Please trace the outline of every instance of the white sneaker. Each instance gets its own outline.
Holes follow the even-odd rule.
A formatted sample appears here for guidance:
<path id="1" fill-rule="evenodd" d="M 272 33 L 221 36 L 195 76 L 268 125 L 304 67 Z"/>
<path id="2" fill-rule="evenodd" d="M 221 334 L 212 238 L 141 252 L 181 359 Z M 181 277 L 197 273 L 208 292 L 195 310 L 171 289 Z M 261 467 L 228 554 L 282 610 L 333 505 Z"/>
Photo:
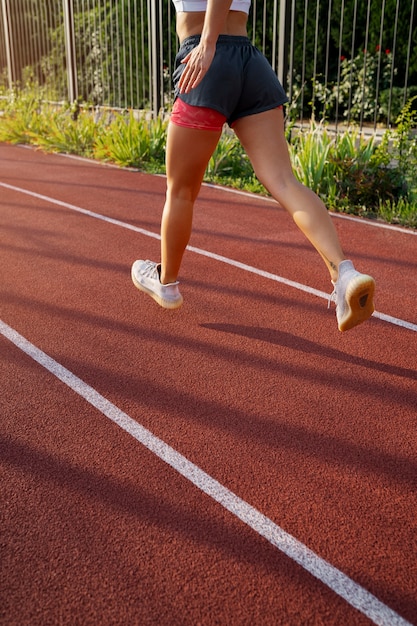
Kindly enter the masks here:
<path id="1" fill-rule="evenodd" d="M 183 299 L 178 288 L 178 281 L 173 283 L 163 284 L 160 281 L 160 264 L 147 260 L 136 260 L 132 266 L 131 273 L 132 281 L 137 288 L 151 296 L 161 307 L 169 309 L 179 308 L 183 304 Z"/>
<path id="2" fill-rule="evenodd" d="M 351 260 L 346 260 L 340 263 L 338 278 L 334 285 L 334 290 L 330 298 L 336 302 L 336 314 L 339 330 L 343 332 L 352 328 L 368 319 L 374 311 L 374 304 L 373 300 L 375 285 L 374 279 L 370 276 L 356 271 Z"/>

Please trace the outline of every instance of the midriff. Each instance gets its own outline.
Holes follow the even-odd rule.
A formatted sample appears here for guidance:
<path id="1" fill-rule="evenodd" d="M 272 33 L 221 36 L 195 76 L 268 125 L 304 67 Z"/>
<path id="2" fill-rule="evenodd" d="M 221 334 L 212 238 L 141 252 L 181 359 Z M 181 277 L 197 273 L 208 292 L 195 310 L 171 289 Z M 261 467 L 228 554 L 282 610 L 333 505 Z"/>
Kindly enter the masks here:
<path id="1" fill-rule="evenodd" d="M 176 29 L 178 37 L 181 42 L 189 36 L 201 34 L 203 28 L 205 16 L 205 12 L 178 12 L 176 18 Z M 247 36 L 247 21 L 248 17 L 246 13 L 239 11 L 229 11 L 224 23 L 219 34 L 238 36 Z"/>

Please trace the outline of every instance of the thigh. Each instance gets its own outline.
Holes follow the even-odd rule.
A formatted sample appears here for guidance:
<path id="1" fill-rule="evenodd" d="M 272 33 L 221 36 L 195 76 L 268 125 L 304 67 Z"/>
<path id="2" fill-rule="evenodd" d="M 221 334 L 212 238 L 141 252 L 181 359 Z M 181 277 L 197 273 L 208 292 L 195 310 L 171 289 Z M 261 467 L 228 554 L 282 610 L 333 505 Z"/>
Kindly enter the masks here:
<path id="1" fill-rule="evenodd" d="M 274 194 L 274 186 L 295 182 L 284 129 L 284 118 L 282 108 L 276 108 L 271 110 L 241 118 L 234 123 L 233 128 L 244 148 L 252 164 L 256 174 L 261 181 L 270 192 Z"/>
<path id="2" fill-rule="evenodd" d="M 168 187 L 169 191 L 195 199 L 200 188 L 208 162 L 216 147 L 222 131 L 201 130 L 184 127 L 169 123 L 166 150 L 166 168 Z"/>

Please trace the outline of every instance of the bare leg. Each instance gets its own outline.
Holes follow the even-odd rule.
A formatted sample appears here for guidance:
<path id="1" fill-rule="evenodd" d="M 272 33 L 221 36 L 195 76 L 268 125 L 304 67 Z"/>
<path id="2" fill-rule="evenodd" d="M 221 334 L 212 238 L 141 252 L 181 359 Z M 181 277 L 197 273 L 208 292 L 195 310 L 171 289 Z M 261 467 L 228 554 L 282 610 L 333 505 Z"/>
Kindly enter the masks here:
<path id="1" fill-rule="evenodd" d="M 176 281 L 179 271 L 183 255 L 191 234 L 194 203 L 198 195 L 208 162 L 220 138 L 221 131 L 195 130 L 170 123 L 168 129 L 166 152 L 167 187 L 166 199 L 161 222 L 161 283 L 168 283 Z"/>
<path id="2" fill-rule="evenodd" d="M 321 200 L 314 192 L 298 182 L 293 173 L 284 131 L 283 113 L 280 108 L 239 119 L 233 127 L 248 155 L 258 178 L 275 199 L 290 213 L 297 225 L 320 254 L 325 262 L 333 281 L 337 280 L 339 263 L 345 259 L 336 231 L 326 208 Z"/>
<path id="3" fill-rule="evenodd" d="M 276 109 L 239 120 L 234 127 L 237 135 L 245 148 L 259 178 L 272 195 L 292 216 L 295 222 L 324 259 L 335 285 L 334 294 L 339 331 L 345 331 L 368 319 L 374 310 L 373 297 L 375 283 L 372 277 L 356 271 L 351 261 L 345 260 L 331 219 L 324 205 L 317 195 L 297 181 L 293 173 L 284 132 L 282 111 Z M 183 301 L 176 282 L 183 255 L 191 234 L 194 203 L 199 192 L 207 164 L 221 135 L 221 130 L 215 131 L 189 129 L 171 123 L 168 130 L 167 151 L 167 191 L 161 226 L 161 267 L 159 272 L 158 265 L 149 261 L 138 260 L 133 263 L 131 273 L 133 282 L 138 289 L 147 293 L 163 308 L 178 309 Z"/>

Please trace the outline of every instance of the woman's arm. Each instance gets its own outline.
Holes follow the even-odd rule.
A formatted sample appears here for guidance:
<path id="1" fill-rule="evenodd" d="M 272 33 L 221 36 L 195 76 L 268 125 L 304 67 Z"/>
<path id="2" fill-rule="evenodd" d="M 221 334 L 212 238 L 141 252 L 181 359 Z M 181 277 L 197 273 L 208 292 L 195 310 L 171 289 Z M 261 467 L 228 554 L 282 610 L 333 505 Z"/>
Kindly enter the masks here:
<path id="1" fill-rule="evenodd" d="M 201 41 L 207 45 L 214 45 L 215 47 L 219 35 L 226 22 L 227 17 L 233 0 L 208 0 L 203 29 L 201 36 Z"/>
<path id="2" fill-rule="evenodd" d="M 179 83 L 179 87 L 180 93 L 187 93 L 199 84 L 209 68 L 215 54 L 217 38 L 225 26 L 232 0 L 208 0 L 200 42 L 183 61 L 186 66 Z"/>

